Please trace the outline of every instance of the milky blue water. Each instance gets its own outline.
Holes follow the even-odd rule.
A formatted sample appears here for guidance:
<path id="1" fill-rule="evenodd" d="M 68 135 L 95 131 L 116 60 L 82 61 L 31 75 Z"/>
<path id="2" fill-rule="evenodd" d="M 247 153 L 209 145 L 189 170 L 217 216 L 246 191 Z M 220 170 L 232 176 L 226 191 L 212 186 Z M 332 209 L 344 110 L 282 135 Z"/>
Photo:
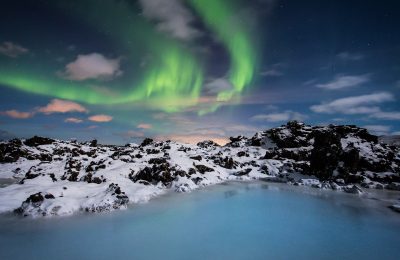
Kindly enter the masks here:
<path id="1" fill-rule="evenodd" d="M 102 214 L 82 214 L 70 217 L 34 220 L 30 219 L 19 219 L 9 216 L 0 216 L 0 259 L 400 259 L 400 215 L 389 210 L 373 200 L 361 199 L 356 196 L 335 192 L 322 192 L 312 189 L 289 188 L 285 185 L 254 183 L 231 183 L 207 188 L 187 194 L 170 194 L 124 211 Z"/>

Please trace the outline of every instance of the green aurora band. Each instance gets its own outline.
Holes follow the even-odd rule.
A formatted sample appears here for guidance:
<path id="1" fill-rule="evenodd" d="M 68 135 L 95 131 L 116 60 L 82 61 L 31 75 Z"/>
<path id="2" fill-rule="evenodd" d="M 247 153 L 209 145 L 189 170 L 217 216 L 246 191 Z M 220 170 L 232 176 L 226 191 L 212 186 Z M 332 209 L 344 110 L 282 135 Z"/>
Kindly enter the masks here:
<path id="1" fill-rule="evenodd" d="M 150 53 L 152 58 L 141 76 L 142 80 L 132 79 L 132 83 L 124 84 L 109 84 L 116 95 L 110 96 L 95 90 L 91 82 L 74 82 L 62 79 L 56 76 L 51 66 L 41 71 L 32 72 L 31 66 L 27 65 L 24 71 L 23 66 L 18 69 L 12 69 L 12 66 L 0 68 L 0 85 L 31 93 L 71 100 L 96 105 L 105 105 L 139 103 L 168 112 L 178 112 L 188 107 L 197 105 L 201 92 L 204 77 L 202 68 L 197 59 L 188 48 L 176 40 L 171 39 L 157 31 L 144 19 L 133 16 L 131 8 L 125 1 L 105 1 L 100 5 L 93 0 L 86 0 L 78 6 L 62 6 L 75 14 L 77 18 L 98 29 L 107 30 L 120 46 L 128 52 L 128 59 L 137 59 L 138 48 Z M 218 93 L 218 101 L 227 101 L 234 95 L 239 95 L 245 87 L 249 85 L 253 77 L 256 63 L 254 49 L 251 43 L 249 35 L 241 25 L 234 22 L 235 12 L 233 6 L 228 5 L 232 1 L 222 0 L 187 0 L 204 20 L 205 24 L 211 28 L 217 35 L 230 54 L 231 63 L 228 78 L 235 89 Z M 214 111 L 219 105 L 215 105 L 198 113 L 202 114 Z M 135 47 L 127 43 L 135 42 Z M 42 76 L 50 74 L 54 76 Z"/>
<path id="2" fill-rule="evenodd" d="M 229 80 L 235 89 L 221 92 L 218 95 L 218 100 L 223 101 L 229 100 L 235 93 L 240 93 L 244 88 L 250 84 L 253 78 L 256 65 L 256 56 L 254 52 L 255 48 L 251 42 L 249 33 L 245 29 L 238 18 L 234 7 L 227 4 L 229 3 L 232 5 L 236 1 L 208 0 L 189 0 L 205 21 L 205 23 L 215 31 L 222 42 L 228 49 L 231 59 L 231 67 L 229 73 Z"/>

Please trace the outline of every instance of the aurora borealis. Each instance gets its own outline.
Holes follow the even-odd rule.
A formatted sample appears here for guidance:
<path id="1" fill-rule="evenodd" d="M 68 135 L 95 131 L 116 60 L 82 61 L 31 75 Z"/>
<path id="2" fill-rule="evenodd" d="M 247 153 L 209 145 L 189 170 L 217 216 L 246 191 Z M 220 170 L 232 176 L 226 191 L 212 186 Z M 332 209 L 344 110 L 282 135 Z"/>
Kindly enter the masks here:
<path id="1" fill-rule="evenodd" d="M 124 143 L 148 136 L 187 140 L 207 138 L 224 141 L 229 135 L 251 133 L 262 128 L 279 124 L 292 119 L 307 120 L 313 123 L 344 122 L 356 122 L 378 132 L 388 134 L 398 132 L 400 113 L 396 102 L 399 83 L 399 64 L 393 57 L 399 54 L 399 36 L 394 35 L 396 2 L 378 7 L 372 12 L 368 8 L 375 7 L 374 1 L 368 1 L 356 17 L 352 17 L 350 9 L 358 4 L 352 0 L 347 9 L 339 3 L 328 6 L 338 11 L 336 15 L 328 15 L 328 7 L 319 6 L 317 1 L 309 1 L 302 5 L 294 1 L 272 0 L 151 0 L 63 1 L 6 0 L 3 4 L 0 31 L 0 89 L 3 94 L 1 98 L 0 129 L 16 136 L 40 134 L 63 138 L 97 138 L 106 142 Z M 391 97 L 384 100 L 366 100 L 346 110 L 334 109 L 328 113 L 313 108 L 330 104 L 339 99 L 383 94 Z M 75 103 L 85 108 L 85 112 L 58 110 L 45 114 L 39 111 L 56 100 Z M 111 120 L 102 122 L 89 119 L 104 116 Z M 380 16 L 380 22 L 370 21 L 371 15 Z M 376 32 L 373 37 L 365 28 Z"/>
<path id="2" fill-rule="evenodd" d="M 138 18 L 126 19 L 135 14 L 128 2 L 109 1 L 92 11 L 88 9 L 97 2 L 88 0 L 82 4 L 88 7 L 87 11 L 92 13 L 90 17 L 93 27 L 108 28 L 117 44 L 127 48 L 128 59 L 134 58 L 137 50 L 129 46 L 130 41 L 143 41 L 142 45 L 152 56 L 152 61 L 143 72 L 139 79 L 127 82 L 123 88 L 116 86 L 118 90 L 116 95 L 111 98 L 105 94 L 97 92 L 85 84 L 72 82 L 65 83 L 60 79 L 40 79 L 40 72 L 27 76 L 25 71 L 9 71 L 5 70 L 0 73 L 0 85 L 36 94 L 99 105 L 129 103 L 146 100 L 155 105 L 160 109 L 169 112 L 177 112 L 183 107 L 196 105 L 203 85 L 204 74 L 198 58 L 177 40 L 169 38 L 161 33 L 157 32 L 144 20 L 137 22 Z M 212 30 L 216 32 L 218 37 L 229 52 L 230 64 L 228 79 L 233 86 L 233 90 L 218 92 L 218 99 L 229 100 L 233 94 L 238 94 L 251 83 L 255 68 L 255 57 L 254 50 L 249 37 L 242 26 L 234 24 L 226 25 L 233 19 L 235 11 L 231 6 L 233 1 L 219 0 L 221 1 L 189 1 Z M 60 3 L 61 6 L 78 15 L 82 15 L 81 4 L 77 6 Z M 163 101 L 156 104 L 152 100 L 162 97 Z M 103 17 L 111 17 L 102 21 Z M 126 39 L 129 34 L 132 39 Z"/>

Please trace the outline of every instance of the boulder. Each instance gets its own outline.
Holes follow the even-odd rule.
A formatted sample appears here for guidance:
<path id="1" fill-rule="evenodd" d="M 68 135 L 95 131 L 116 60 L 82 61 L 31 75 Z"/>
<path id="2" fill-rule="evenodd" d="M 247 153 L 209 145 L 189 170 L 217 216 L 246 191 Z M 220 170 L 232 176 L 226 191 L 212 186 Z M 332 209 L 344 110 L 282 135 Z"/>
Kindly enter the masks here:
<path id="1" fill-rule="evenodd" d="M 51 144 L 55 142 L 55 140 L 48 138 L 36 136 L 33 137 L 24 141 L 24 144 L 28 146 L 32 146 L 33 147 L 41 145 L 47 145 Z"/>
<path id="2" fill-rule="evenodd" d="M 206 173 L 207 172 L 211 172 L 215 170 L 211 168 L 204 165 L 198 165 L 194 164 L 194 167 L 202 174 Z"/>
<path id="3" fill-rule="evenodd" d="M 145 138 L 142 142 L 140 146 L 143 147 L 144 147 L 153 143 L 153 139 L 149 138 Z"/>

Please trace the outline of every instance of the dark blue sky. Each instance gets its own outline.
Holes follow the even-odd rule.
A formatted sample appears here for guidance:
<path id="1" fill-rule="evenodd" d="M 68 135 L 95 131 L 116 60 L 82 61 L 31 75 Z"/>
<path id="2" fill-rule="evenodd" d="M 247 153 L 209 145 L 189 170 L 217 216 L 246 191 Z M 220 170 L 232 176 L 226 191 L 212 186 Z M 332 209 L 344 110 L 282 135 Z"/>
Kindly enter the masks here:
<path id="1" fill-rule="evenodd" d="M 123 143 L 137 141 L 145 136 L 194 142 L 198 140 L 211 138 L 221 141 L 232 135 L 243 134 L 249 135 L 265 128 L 281 125 L 289 120 L 296 119 L 312 124 L 355 124 L 366 127 L 376 134 L 399 134 L 400 130 L 400 58 L 400 3 L 396 1 L 301 1 L 291 0 L 217 1 L 175 0 L 107 1 L 99 2 L 87 0 L 72 4 L 67 1 L 6 1 L 2 2 L 0 21 L 0 130 L 16 137 L 27 137 L 37 134 L 63 139 L 76 138 L 83 140 L 96 138 L 105 143 Z M 251 79 L 242 86 L 234 80 L 243 75 Z M 196 79 L 202 79 L 197 89 Z"/>

